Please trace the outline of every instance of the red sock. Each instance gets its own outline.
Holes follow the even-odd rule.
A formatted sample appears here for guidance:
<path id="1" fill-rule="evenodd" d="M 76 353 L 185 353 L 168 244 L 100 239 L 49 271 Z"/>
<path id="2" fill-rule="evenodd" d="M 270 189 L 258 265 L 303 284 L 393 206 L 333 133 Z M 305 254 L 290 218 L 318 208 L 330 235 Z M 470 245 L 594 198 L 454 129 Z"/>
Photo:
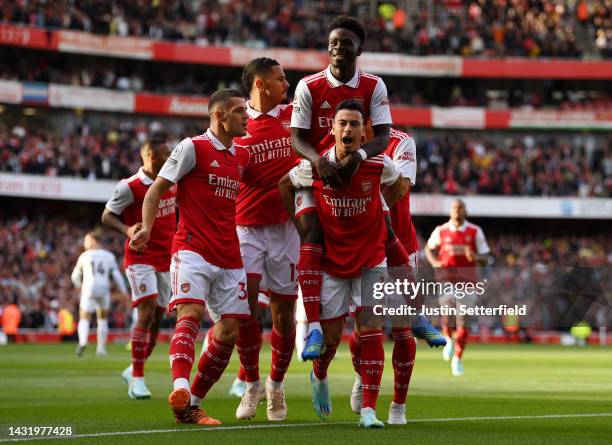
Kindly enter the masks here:
<path id="1" fill-rule="evenodd" d="M 237 374 L 237 379 L 241 380 L 242 381 L 246 381 L 246 373 L 242 365 L 241 364 L 239 370 Z"/>
<path id="2" fill-rule="evenodd" d="M 291 333 L 284 336 L 277 332 L 277 330 L 273 328 L 271 338 L 272 359 L 270 377 L 274 382 L 282 382 L 286 372 L 292 359 L 295 342 L 295 330 Z"/>
<path id="3" fill-rule="evenodd" d="M 149 329 L 147 339 L 147 343 L 146 358 L 148 358 L 151 354 L 156 346 L 159 330 L 154 331 L 150 330 Z"/>
<path id="4" fill-rule="evenodd" d="M 443 326 L 442 329 L 443 335 L 447 337 L 452 339 L 452 328 L 448 326 Z"/>
<path id="5" fill-rule="evenodd" d="M 466 346 L 469 334 L 469 329 L 464 327 L 458 327 L 457 329 L 454 355 L 460 359 L 461 359 Z"/>
<path id="6" fill-rule="evenodd" d="M 329 366 L 335 355 L 338 345 L 334 345 L 332 346 L 326 345 L 325 352 L 318 358 L 313 361 L 313 370 L 315 375 L 319 380 L 323 380 L 327 377 L 327 373 Z"/>
<path id="7" fill-rule="evenodd" d="M 178 320 L 175 328 L 175 332 L 171 340 L 170 347 L 170 358 L 173 380 L 180 378 L 189 379 L 194 359 L 195 354 L 194 350 L 195 340 L 199 331 L 199 324 L 198 320 L 192 317 L 183 317 Z"/>
<path id="8" fill-rule="evenodd" d="M 321 245 L 312 243 L 303 243 L 300 249 L 300 255 L 297 267 L 298 273 L 298 280 L 302 293 L 302 298 L 306 314 L 307 320 L 311 322 L 319 321 L 320 307 L 320 297 L 322 282 L 321 266 L 320 265 L 323 252 L 323 248 Z"/>
<path id="9" fill-rule="evenodd" d="M 261 332 L 258 321 L 253 319 L 241 321 L 236 345 L 240 360 L 241 366 L 245 369 L 245 382 L 254 382 L 259 380 L 259 353 L 262 342 Z"/>
<path id="10" fill-rule="evenodd" d="M 388 242 L 385 247 L 388 267 L 392 267 L 405 266 L 409 267 L 409 257 L 405 249 L 398 238 L 396 236 L 392 241 Z"/>
<path id="11" fill-rule="evenodd" d="M 360 364 L 362 380 L 363 393 L 363 402 L 362 407 L 375 409 L 384 367 L 384 357 L 383 334 L 380 330 L 361 334 L 361 357 Z"/>
<path id="12" fill-rule="evenodd" d="M 392 336 L 394 341 L 394 345 L 392 357 L 392 361 L 394 373 L 394 393 L 393 402 L 399 404 L 405 404 L 412 372 L 414 367 L 416 351 L 416 343 L 409 328 L 392 328 Z"/>
<path id="13" fill-rule="evenodd" d="M 207 349 L 202 355 L 198 363 L 198 368 L 191 389 L 191 393 L 197 397 L 204 398 L 207 393 L 214 384 L 222 375 L 230 360 L 233 350 L 233 345 L 227 345 L 220 342 L 215 338 L 211 336 Z"/>
<path id="14" fill-rule="evenodd" d="M 361 345 L 361 340 L 359 334 L 354 330 L 349 341 L 349 349 L 351 353 L 352 361 L 353 366 L 356 373 L 360 375 L 360 371 L 361 371 L 360 367 Z"/>
<path id="15" fill-rule="evenodd" d="M 147 341 L 148 331 L 140 328 L 134 327 L 131 332 L 131 346 L 132 368 L 132 373 L 133 377 L 144 377 L 144 365 L 147 355 Z"/>

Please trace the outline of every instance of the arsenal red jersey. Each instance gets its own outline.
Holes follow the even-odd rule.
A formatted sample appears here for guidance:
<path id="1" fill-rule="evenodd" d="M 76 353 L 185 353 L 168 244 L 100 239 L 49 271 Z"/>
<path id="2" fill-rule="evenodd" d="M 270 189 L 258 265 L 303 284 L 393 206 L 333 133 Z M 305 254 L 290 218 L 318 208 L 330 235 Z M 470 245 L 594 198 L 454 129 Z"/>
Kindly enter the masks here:
<path id="1" fill-rule="evenodd" d="M 244 172 L 237 200 L 237 210 L 236 221 L 238 225 L 247 226 L 256 226 L 278 224 L 284 223 L 289 217 L 281 201 L 278 186 L 280 179 L 293 167 L 297 164 L 299 158 L 291 148 L 290 122 L 292 109 L 291 105 L 279 105 L 267 113 L 260 113 L 249 106 L 247 110 L 249 117 L 246 136 L 235 140 L 236 146 L 241 146 L 247 149 L 251 155 L 249 164 Z"/>
<path id="2" fill-rule="evenodd" d="M 428 241 L 428 247 L 433 250 L 439 249 L 438 258 L 443 268 L 457 268 L 463 279 L 476 280 L 476 271 L 474 262 L 469 261 L 465 253 L 466 247 L 468 247 L 474 252 L 479 255 L 483 255 L 489 253 L 489 248 L 482 230 L 480 227 L 467 221 L 461 226 L 457 227 L 449 221 L 435 229 Z"/>
<path id="3" fill-rule="evenodd" d="M 160 171 L 159 175 L 177 184 L 177 203 L 180 208 L 178 230 L 174 238 L 172 252 L 188 250 L 198 253 L 208 262 L 220 268 L 235 269 L 243 267 L 236 230 L 236 201 L 243 173 L 249 162 L 249 151 L 239 146 L 225 147 L 209 129 L 205 134 L 192 138 L 188 138 L 179 143 Z"/>
<path id="4" fill-rule="evenodd" d="M 322 270 L 332 276 L 343 278 L 354 278 L 360 276 L 363 268 L 372 268 L 382 263 L 385 258 L 385 245 L 387 234 L 380 194 L 381 184 L 390 185 L 396 182 L 399 177 L 399 172 L 389 157 L 382 154 L 361 162 L 348 188 L 340 190 L 333 189 L 322 182 L 308 161 L 304 160 L 290 172 L 289 176 L 294 187 L 312 187 L 323 232 L 325 244 L 324 257 L 321 264 Z M 335 147 L 322 154 L 332 162 L 336 161 Z"/>
<path id="5" fill-rule="evenodd" d="M 390 132 L 390 141 L 385 153 L 392 159 L 402 176 L 410 181 L 411 186 L 415 186 L 416 174 L 416 147 L 413 139 L 409 134 L 392 128 Z M 415 228 L 412 219 L 410 211 L 410 193 L 407 193 L 404 197 L 398 200 L 394 206 L 390 209 L 390 213 L 393 230 L 406 250 L 409 255 L 419 250 L 419 246 Z"/>
<path id="6" fill-rule="evenodd" d="M 336 108 L 343 100 L 352 99 L 362 102 L 365 111 L 364 122 L 371 121 L 372 126 L 392 123 L 386 87 L 382 79 L 377 76 L 358 70 L 350 81 L 346 83 L 342 83 L 335 78 L 329 68 L 318 73 L 305 77 L 299 81 L 295 91 L 291 121 L 291 127 L 306 129 L 310 129 L 310 143 L 320 153 L 330 148 L 335 142 L 331 129 Z"/>
<path id="7" fill-rule="evenodd" d="M 143 252 L 137 252 L 129 248 L 130 238 L 126 239 L 124 251 L 124 268 L 134 264 L 145 264 L 153 266 L 157 271 L 164 272 L 169 270 L 171 255 L 172 239 L 176 230 L 175 200 L 176 192 L 176 187 L 171 187 L 162 197 L 152 230 L 150 240 Z M 130 178 L 122 180 L 117 186 L 113 196 L 106 204 L 106 208 L 116 215 L 120 216 L 124 224 L 131 226 L 142 221 L 142 206 L 145 195 L 153 180 L 146 175 L 141 167 L 138 172 Z"/>

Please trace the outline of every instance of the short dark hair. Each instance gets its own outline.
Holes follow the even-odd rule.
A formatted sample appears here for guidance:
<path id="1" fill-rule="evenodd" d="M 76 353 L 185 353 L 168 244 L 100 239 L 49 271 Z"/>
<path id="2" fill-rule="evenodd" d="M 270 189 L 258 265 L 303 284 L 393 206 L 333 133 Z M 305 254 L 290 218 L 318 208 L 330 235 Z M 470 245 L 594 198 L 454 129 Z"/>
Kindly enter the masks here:
<path id="1" fill-rule="evenodd" d="M 154 150 L 161 145 L 167 145 L 168 141 L 167 136 L 163 133 L 155 133 L 145 141 L 141 147 L 141 152 L 148 150 Z"/>
<path id="2" fill-rule="evenodd" d="M 241 80 L 242 81 L 242 85 L 247 95 L 249 94 L 253 86 L 254 81 L 256 76 L 263 74 L 267 72 L 274 66 L 280 65 L 279 62 L 273 59 L 265 57 L 261 57 L 252 60 L 243 68 Z"/>
<path id="3" fill-rule="evenodd" d="M 342 15 L 333 19 L 328 28 L 328 34 L 337 29 L 346 29 L 351 31 L 359 37 L 361 46 L 365 42 L 367 34 L 364 26 L 356 19 L 352 17 L 346 15 Z"/>
<path id="4" fill-rule="evenodd" d="M 334 116 L 341 110 L 352 110 L 357 111 L 361 114 L 363 119 L 365 120 L 365 112 L 362 103 L 354 99 L 348 99 L 343 101 L 338 104 L 335 111 Z"/>
<path id="5" fill-rule="evenodd" d="M 217 104 L 225 105 L 231 98 L 235 97 L 244 98 L 244 95 L 239 91 L 235 89 L 225 88 L 227 89 L 221 89 L 213 93 L 209 99 L 208 108 L 209 115 L 211 114 Z"/>

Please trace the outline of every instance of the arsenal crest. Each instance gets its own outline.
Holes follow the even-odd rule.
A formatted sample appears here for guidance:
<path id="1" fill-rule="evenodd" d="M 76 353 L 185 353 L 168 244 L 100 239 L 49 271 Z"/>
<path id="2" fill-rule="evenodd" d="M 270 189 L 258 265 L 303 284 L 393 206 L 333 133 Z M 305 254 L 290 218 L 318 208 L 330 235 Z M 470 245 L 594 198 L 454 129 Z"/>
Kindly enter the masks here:
<path id="1" fill-rule="evenodd" d="M 185 282 L 181 284 L 181 290 L 184 294 L 185 293 L 189 292 L 190 288 L 190 284 L 189 282 Z"/>
<path id="2" fill-rule="evenodd" d="M 283 120 L 282 123 L 283 128 L 288 132 L 290 132 L 291 127 L 290 122 L 289 120 Z"/>
<path id="3" fill-rule="evenodd" d="M 361 189 L 364 194 L 370 194 L 372 190 L 373 186 L 373 184 L 371 180 L 363 180 L 361 183 Z"/>
<path id="4" fill-rule="evenodd" d="M 295 203 L 297 208 L 301 207 L 303 200 L 302 196 L 297 196 L 296 199 Z"/>
<path id="5" fill-rule="evenodd" d="M 145 283 L 142 283 L 139 285 L 139 289 L 141 293 L 144 293 L 147 289 L 147 287 Z"/>

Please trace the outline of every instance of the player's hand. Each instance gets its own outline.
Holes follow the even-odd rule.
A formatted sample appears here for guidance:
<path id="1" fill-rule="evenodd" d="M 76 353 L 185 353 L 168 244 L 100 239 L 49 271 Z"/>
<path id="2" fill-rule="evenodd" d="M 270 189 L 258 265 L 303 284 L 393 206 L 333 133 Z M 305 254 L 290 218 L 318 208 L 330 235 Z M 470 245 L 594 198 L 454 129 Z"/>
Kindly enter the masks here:
<path id="1" fill-rule="evenodd" d="M 129 247 L 133 250 L 141 252 L 145 249 L 150 237 L 150 232 L 147 230 L 141 228 L 138 232 L 135 233 L 133 237 L 131 237 Z"/>
<path id="2" fill-rule="evenodd" d="M 473 262 L 475 261 L 475 256 L 473 251 L 469 246 L 465 246 L 465 255 L 468 260 L 468 261 Z"/>
<path id="3" fill-rule="evenodd" d="M 344 184 L 342 185 L 348 186 L 353 175 L 357 170 L 362 159 L 355 151 L 340 161 L 340 166 L 338 170 L 338 173 L 342 180 Z"/>
<path id="4" fill-rule="evenodd" d="M 142 222 L 139 222 L 131 226 L 127 229 L 126 234 L 129 238 L 132 238 L 142 227 Z"/>
<path id="5" fill-rule="evenodd" d="M 327 184 L 334 188 L 340 188 L 342 184 L 336 165 L 328 160 L 322 157 L 321 157 L 316 161 L 314 162 L 314 166 L 322 180 Z"/>

